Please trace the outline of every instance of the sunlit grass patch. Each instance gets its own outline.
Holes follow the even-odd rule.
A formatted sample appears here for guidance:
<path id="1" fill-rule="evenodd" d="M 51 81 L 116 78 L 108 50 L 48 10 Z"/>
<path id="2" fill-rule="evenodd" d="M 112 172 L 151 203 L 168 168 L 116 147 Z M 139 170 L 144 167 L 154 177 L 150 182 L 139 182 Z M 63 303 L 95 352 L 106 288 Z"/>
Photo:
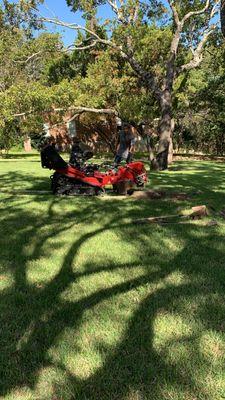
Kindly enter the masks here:
<path id="1" fill-rule="evenodd" d="M 174 165 L 170 171 L 161 173 L 150 173 L 148 187 L 152 189 L 158 188 L 168 191 L 189 193 L 191 198 L 182 202 L 171 201 L 170 197 L 160 200 L 135 200 L 129 197 L 82 198 L 55 197 L 50 194 L 37 193 L 26 195 L 14 193 L 0 194 L 0 371 L 0 398 L 10 400 L 221 400 L 225 397 L 224 379 L 225 321 L 225 249 L 224 245 L 225 223 L 216 212 L 224 207 L 225 185 L 225 165 L 206 162 L 179 162 Z M 42 170 L 37 159 L 0 160 L 0 180 L 2 189 L 25 190 L 48 190 L 50 171 Z M 200 204 L 213 207 L 216 213 L 208 218 L 215 218 L 220 225 L 209 227 L 202 221 L 189 224 L 155 224 L 137 225 L 133 220 L 153 216 L 173 214 Z"/>

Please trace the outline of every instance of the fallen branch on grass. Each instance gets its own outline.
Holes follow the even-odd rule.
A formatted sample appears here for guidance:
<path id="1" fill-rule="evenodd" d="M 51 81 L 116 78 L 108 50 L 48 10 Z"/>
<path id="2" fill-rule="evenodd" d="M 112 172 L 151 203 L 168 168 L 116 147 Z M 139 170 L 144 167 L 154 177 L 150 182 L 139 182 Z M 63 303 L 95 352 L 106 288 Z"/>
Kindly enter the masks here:
<path id="1" fill-rule="evenodd" d="M 209 216 L 209 211 L 205 205 L 201 205 L 201 206 L 192 207 L 190 211 L 186 214 L 176 214 L 164 216 L 154 217 L 150 217 L 142 219 L 133 220 L 133 223 L 137 224 L 166 223 L 176 222 L 177 223 L 183 222 L 183 220 L 194 220 L 201 219 L 205 217 Z M 176 221 L 172 221 L 176 219 L 179 219 Z"/>

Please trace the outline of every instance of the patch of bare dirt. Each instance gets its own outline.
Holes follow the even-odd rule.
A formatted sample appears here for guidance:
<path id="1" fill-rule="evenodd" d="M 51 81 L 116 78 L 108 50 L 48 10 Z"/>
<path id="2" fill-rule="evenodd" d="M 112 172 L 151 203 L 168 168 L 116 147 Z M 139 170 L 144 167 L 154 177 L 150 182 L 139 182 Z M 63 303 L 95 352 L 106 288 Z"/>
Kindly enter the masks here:
<path id="1" fill-rule="evenodd" d="M 189 194 L 181 192 L 168 193 L 165 191 L 158 190 L 160 191 L 154 190 L 149 190 L 145 191 L 134 191 L 133 195 L 132 193 L 132 198 L 138 199 L 144 199 L 155 200 L 159 199 L 159 200 L 167 198 L 171 199 L 175 201 L 182 201 L 191 200 L 191 198 Z"/>

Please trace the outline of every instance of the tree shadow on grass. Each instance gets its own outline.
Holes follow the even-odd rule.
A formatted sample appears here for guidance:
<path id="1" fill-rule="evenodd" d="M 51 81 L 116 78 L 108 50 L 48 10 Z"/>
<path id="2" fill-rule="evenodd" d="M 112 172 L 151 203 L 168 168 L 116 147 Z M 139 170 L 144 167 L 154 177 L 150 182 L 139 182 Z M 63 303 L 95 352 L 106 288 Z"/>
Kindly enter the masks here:
<path id="1" fill-rule="evenodd" d="M 124 219 L 130 216 L 130 206 L 111 200 L 103 206 L 102 201 L 98 199 L 87 200 L 74 209 L 68 211 L 62 216 L 54 212 L 54 207 L 68 200 L 53 198 L 43 214 L 25 209 L 23 201 L 9 209 L 5 208 L 1 218 L 2 231 L 0 237 L 1 261 L 4 268 L 14 280 L 2 290 L 0 296 L 1 317 L 0 330 L 0 377 L 0 395 L 5 396 L 27 386 L 35 391 L 41 369 L 50 367 L 63 372 L 63 382 L 54 383 L 54 393 L 47 399 L 88 399 L 92 400 L 141 399 L 161 400 L 170 398 L 177 399 L 208 399 L 211 392 L 206 387 L 208 372 L 211 368 L 210 361 L 206 359 L 200 347 L 202 335 L 205 331 L 222 335 L 224 331 L 224 301 L 225 271 L 223 267 L 224 251 L 220 244 L 225 239 L 218 229 L 195 226 L 182 226 L 176 225 L 161 227 L 127 225 L 118 218 L 122 214 Z M 138 301 L 119 341 L 111 346 L 96 341 L 95 345 L 103 356 L 102 365 L 86 378 L 76 377 L 62 360 L 56 361 L 49 352 L 68 327 L 78 336 L 82 326 L 84 314 L 104 304 L 110 305 L 112 300 L 131 293 L 137 293 Z M 100 218 L 101 226 L 90 229 L 71 242 L 70 248 L 66 252 L 60 269 L 47 282 L 31 283 L 27 275 L 28 264 L 45 256 L 52 256 L 51 239 L 59 237 L 58 250 L 62 249 L 61 235 L 71 235 L 71 226 L 76 230 L 79 224 L 91 223 L 93 216 Z M 133 253 L 132 261 L 123 263 L 115 259 L 111 262 L 90 260 L 86 261 L 81 271 L 76 261 L 80 250 L 86 243 L 108 232 L 113 230 L 124 245 L 132 243 Z M 87 280 L 104 272 L 121 274 L 118 282 L 108 286 L 102 281 L 102 287 L 75 300 L 65 300 L 61 295 L 73 285 L 78 286 L 81 279 Z M 173 318 L 176 324 L 187 324 L 186 315 L 191 321 L 191 328 L 181 328 L 179 335 L 174 325 L 170 335 L 166 336 Z M 142 214 L 149 212 L 149 202 L 138 203 L 133 213 Z M 180 251 L 171 249 L 172 242 L 169 238 L 182 240 Z M 34 201 L 46 203 L 46 197 L 36 196 Z M 199 378 L 202 363 L 207 371 Z M 173 359 L 172 355 L 179 349 L 183 351 Z M 33 244 L 32 252 L 26 250 L 28 244 Z M 176 275 L 181 276 L 180 281 L 172 278 Z M 138 295 L 143 290 L 143 296 Z"/>
<path id="2" fill-rule="evenodd" d="M 22 160 L 27 160 L 31 161 L 30 158 L 36 157 L 40 157 L 39 153 L 27 153 L 23 152 L 21 153 L 15 153 L 1 154 L 0 159 L 5 160 L 17 160 L 15 159 Z"/>
<path id="3" fill-rule="evenodd" d="M 25 194 L 27 189 L 28 190 L 36 191 L 41 190 L 49 190 L 49 193 L 51 193 L 50 188 L 50 182 L 49 178 L 42 176 L 44 177 L 35 176 L 33 172 L 31 171 L 26 172 L 28 173 L 23 173 L 15 171 L 11 171 L 0 175 L 0 192 L 15 191 L 15 193 L 20 190 L 24 191 Z"/>
<path id="4" fill-rule="evenodd" d="M 225 164 L 205 163 L 190 163 L 177 162 L 176 165 L 171 168 L 169 172 L 159 174 L 153 173 L 150 176 L 150 180 L 155 185 L 165 190 L 172 191 L 176 190 L 185 192 L 191 195 L 194 201 L 198 201 L 208 206 L 214 206 L 216 207 L 223 202 L 225 186 Z"/>

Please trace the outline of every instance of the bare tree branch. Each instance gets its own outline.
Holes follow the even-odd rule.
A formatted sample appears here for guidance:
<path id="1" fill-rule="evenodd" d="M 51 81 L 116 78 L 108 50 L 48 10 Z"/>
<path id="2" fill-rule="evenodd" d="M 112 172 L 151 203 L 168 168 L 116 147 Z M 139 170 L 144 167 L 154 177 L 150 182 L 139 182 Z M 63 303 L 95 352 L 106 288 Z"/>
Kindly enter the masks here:
<path id="1" fill-rule="evenodd" d="M 80 25 L 76 23 L 69 23 L 62 21 L 57 18 L 53 18 L 41 17 L 39 21 L 49 23 L 56 25 L 66 27 L 73 30 L 78 31 L 84 31 L 91 35 L 95 40 L 95 44 L 100 43 L 104 44 L 111 47 L 115 49 L 121 53 L 123 57 L 127 57 L 127 55 L 123 54 L 122 47 L 123 46 L 117 46 L 113 41 L 101 38 L 97 33 L 91 30 L 84 26 Z M 74 44 L 74 49 L 76 49 L 76 47 Z M 78 48 L 79 50 L 79 45 Z"/>
<path id="2" fill-rule="evenodd" d="M 193 56 L 192 60 L 188 63 L 184 64 L 180 69 L 181 71 L 190 70 L 199 66 L 202 61 L 203 57 L 203 49 L 209 37 L 214 31 L 217 25 L 213 25 L 203 33 L 202 38 L 196 48 L 197 49 L 191 49 Z M 218 8 L 220 1 L 221 0 L 217 0 L 210 13 L 209 20 L 212 20 L 217 12 L 218 12 Z M 205 5 L 204 11 L 202 10 L 200 11 L 205 12 L 207 9 L 208 3 L 207 1 L 206 7 Z"/>
<path id="3" fill-rule="evenodd" d="M 51 108 L 47 110 L 40 111 L 35 109 L 20 113 L 15 114 L 11 115 L 16 118 L 19 117 L 24 117 L 29 115 L 34 114 L 37 112 L 44 114 L 54 113 L 61 112 L 66 112 L 75 111 L 77 115 L 85 112 L 87 112 L 99 114 L 118 115 L 117 111 L 113 109 L 102 109 L 83 107 L 76 107 L 70 106 L 72 107 L 64 108 Z"/>
<path id="4" fill-rule="evenodd" d="M 173 0 L 168 0 L 170 7 L 172 11 L 175 24 L 176 28 L 171 42 L 170 51 L 167 63 L 166 74 L 164 81 L 164 87 L 162 88 L 172 90 L 174 78 L 175 76 L 175 65 L 178 49 L 179 44 L 181 36 L 182 29 L 183 27 L 183 23 L 179 18 L 178 12 Z"/>
<path id="5" fill-rule="evenodd" d="M 91 44 L 82 46 L 80 45 L 70 45 L 65 49 L 62 51 L 67 52 L 73 50 L 78 50 L 76 51 L 82 50 L 86 50 L 91 48 L 96 47 L 97 43 L 100 43 L 96 40 L 94 40 Z"/>
<path id="6" fill-rule="evenodd" d="M 28 59 L 22 60 L 13 60 L 14 63 L 18 63 L 25 64 L 32 60 L 34 58 L 43 53 L 44 53 L 44 50 L 41 50 L 39 51 L 35 53 L 34 53 L 27 58 Z"/>
<path id="7" fill-rule="evenodd" d="M 168 0 L 168 2 L 173 13 L 175 24 L 176 22 L 176 26 L 178 26 L 180 23 L 180 21 L 177 9 L 176 8 L 173 0 Z"/>
<path id="8" fill-rule="evenodd" d="M 78 31 L 82 30 L 86 32 L 92 36 L 94 40 L 95 44 L 101 43 L 106 45 L 114 49 L 119 52 L 122 58 L 126 60 L 137 74 L 139 76 L 144 80 L 148 79 L 149 88 L 157 95 L 159 92 L 159 90 L 156 78 L 151 74 L 145 71 L 138 62 L 133 55 L 132 49 L 128 46 L 128 50 L 126 50 L 121 46 L 118 45 L 111 40 L 101 38 L 97 33 L 87 28 L 76 23 L 69 23 L 62 21 L 57 18 L 52 18 L 40 17 L 40 21 L 50 23 L 66 27 L 70 29 Z M 74 50 L 82 50 L 87 49 L 95 46 L 90 45 L 86 46 L 78 46 L 74 45 Z"/>
<path id="9" fill-rule="evenodd" d="M 168 0 L 169 4 L 171 8 L 176 26 L 176 30 L 171 43 L 170 53 L 167 64 L 167 70 L 162 90 L 160 88 L 156 76 L 146 71 L 135 58 L 132 44 L 132 40 L 127 34 L 126 46 L 116 44 L 113 40 L 101 38 L 96 32 L 84 26 L 74 23 L 68 23 L 56 18 L 51 18 L 41 17 L 41 22 L 45 22 L 69 28 L 78 31 L 83 31 L 92 36 L 88 39 L 93 41 L 87 45 L 85 42 L 78 45 L 70 46 L 74 50 L 84 50 L 92 48 L 100 43 L 110 47 L 119 53 L 122 58 L 128 62 L 134 71 L 140 78 L 148 89 L 153 91 L 157 98 L 161 97 L 162 92 L 165 88 L 172 89 L 173 81 L 176 72 L 175 69 L 175 63 L 181 35 L 184 23 L 193 16 L 204 14 L 210 8 L 210 0 L 206 0 L 205 6 L 200 10 L 188 12 L 181 21 L 174 0 Z M 180 68 L 180 70 L 184 70 L 193 68 L 199 65 L 202 60 L 202 52 L 204 45 L 214 28 L 209 28 L 204 34 L 196 49 L 192 49 L 193 57 L 191 61 Z M 116 15 L 118 20 L 127 26 L 127 19 L 121 13 L 121 9 L 124 5 L 124 1 L 111 0 L 107 0 L 107 2 L 111 7 Z M 209 18 L 212 19 L 216 12 L 217 3 L 221 0 L 217 0 L 215 5 L 212 9 Z M 132 18 L 138 18 L 139 4 L 139 0 L 133 14 Z"/>
<path id="10" fill-rule="evenodd" d="M 173 13 L 174 18 L 176 26 L 177 27 L 175 32 L 171 43 L 170 56 L 168 60 L 167 67 L 167 72 L 164 87 L 168 88 L 172 87 L 174 76 L 180 71 L 189 70 L 195 68 L 200 65 L 203 58 L 202 53 L 205 44 L 211 34 L 214 30 L 215 26 L 210 27 L 212 28 L 207 27 L 203 33 L 202 37 L 199 43 L 195 49 L 191 47 L 190 50 L 192 53 L 193 57 L 191 61 L 180 68 L 176 70 L 175 67 L 175 61 L 177 53 L 183 26 L 186 21 L 193 16 L 201 15 L 207 11 L 210 5 L 210 1 L 207 0 L 205 6 L 201 10 L 195 11 L 190 12 L 184 16 L 182 20 L 179 19 L 179 16 L 173 0 L 168 0 Z M 217 0 L 210 13 L 209 18 L 209 22 L 216 15 L 217 9 L 220 0 Z"/>
<path id="11" fill-rule="evenodd" d="M 116 110 L 112 109 L 100 109 L 96 108 L 80 107 L 70 107 L 66 109 L 60 108 L 54 108 L 54 111 L 57 112 L 63 111 L 65 110 L 70 111 L 74 111 L 77 113 L 89 112 L 92 113 L 103 114 L 116 115 L 118 114 Z"/>
<path id="12" fill-rule="evenodd" d="M 140 3 L 141 2 L 137 1 L 136 8 L 135 6 L 133 21 L 136 22 L 137 21 L 140 7 Z"/>
<path id="13" fill-rule="evenodd" d="M 212 19 L 216 14 L 217 13 L 219 12 L 219 6 L 221 2 L 221 0 L 217 0 L 215 3 L 215 4 L 212 9 L 210 15 L 210 19 Z"/>
<path id="14" fill-rule="evenodd" d="M 84 26 L 80 25 L 76 23 L 71 23 L 65 22 L 57 18 L 50 18 L 42 16 L 39 19 L 39 21 L 65 27 L 76 31 L 84 31 L 88 33 L 92 36 L 99 40 L 103 40 L 105 39 L 101 39 L 97 33 L 91 30 Z"/>
<path id="15" fill-rule="evenodd" d="M 109 4 L 116 15 L 117 16 L 117 20 L 122 23 L 126 25 L 127 23 L 127 21 L 125 17 L 124 16 L 123 12 L 122 7 L 118 7 L 117 2 L 116 0 L 107 0 L 108 5 Z M 122 1 L 120 2 L 121 6 L 123 6 L 123 2 Z"/>
<path id="16" fill-rule="evenodd" d="M 203 49 L 210 35 L 214 32 L 215 28 L 215 26 L 209 30 L 205 31 L 203 35 L 201 40 L 196 48 L 197 49 L 192 49 L 192 51 L 193 57 L 191 61 L 183 65 L 178 69 L 181 71 L 185 71 L 190 70 L 199 66 L 203 59 L 203 53 L 202 55 Z"/>
<path id="17" fill-rule="evenodd" d="M 196 11 L 192 11 L 188 13 L 183 17 L 182 21 L 183 23 L 185 22 L 193 16 L 195 16 L 203 14 L 209 9 L 210 4 L 210 0 L 207 0 L 205 6 L 200 10 Z"/>
<path id="18" fill-rule="evenodd" d="M 116 1 L 117 0 L 107 0 L 108 3 L 116 14 L 118 15 L 118 11 L 119 11 Z"/>

